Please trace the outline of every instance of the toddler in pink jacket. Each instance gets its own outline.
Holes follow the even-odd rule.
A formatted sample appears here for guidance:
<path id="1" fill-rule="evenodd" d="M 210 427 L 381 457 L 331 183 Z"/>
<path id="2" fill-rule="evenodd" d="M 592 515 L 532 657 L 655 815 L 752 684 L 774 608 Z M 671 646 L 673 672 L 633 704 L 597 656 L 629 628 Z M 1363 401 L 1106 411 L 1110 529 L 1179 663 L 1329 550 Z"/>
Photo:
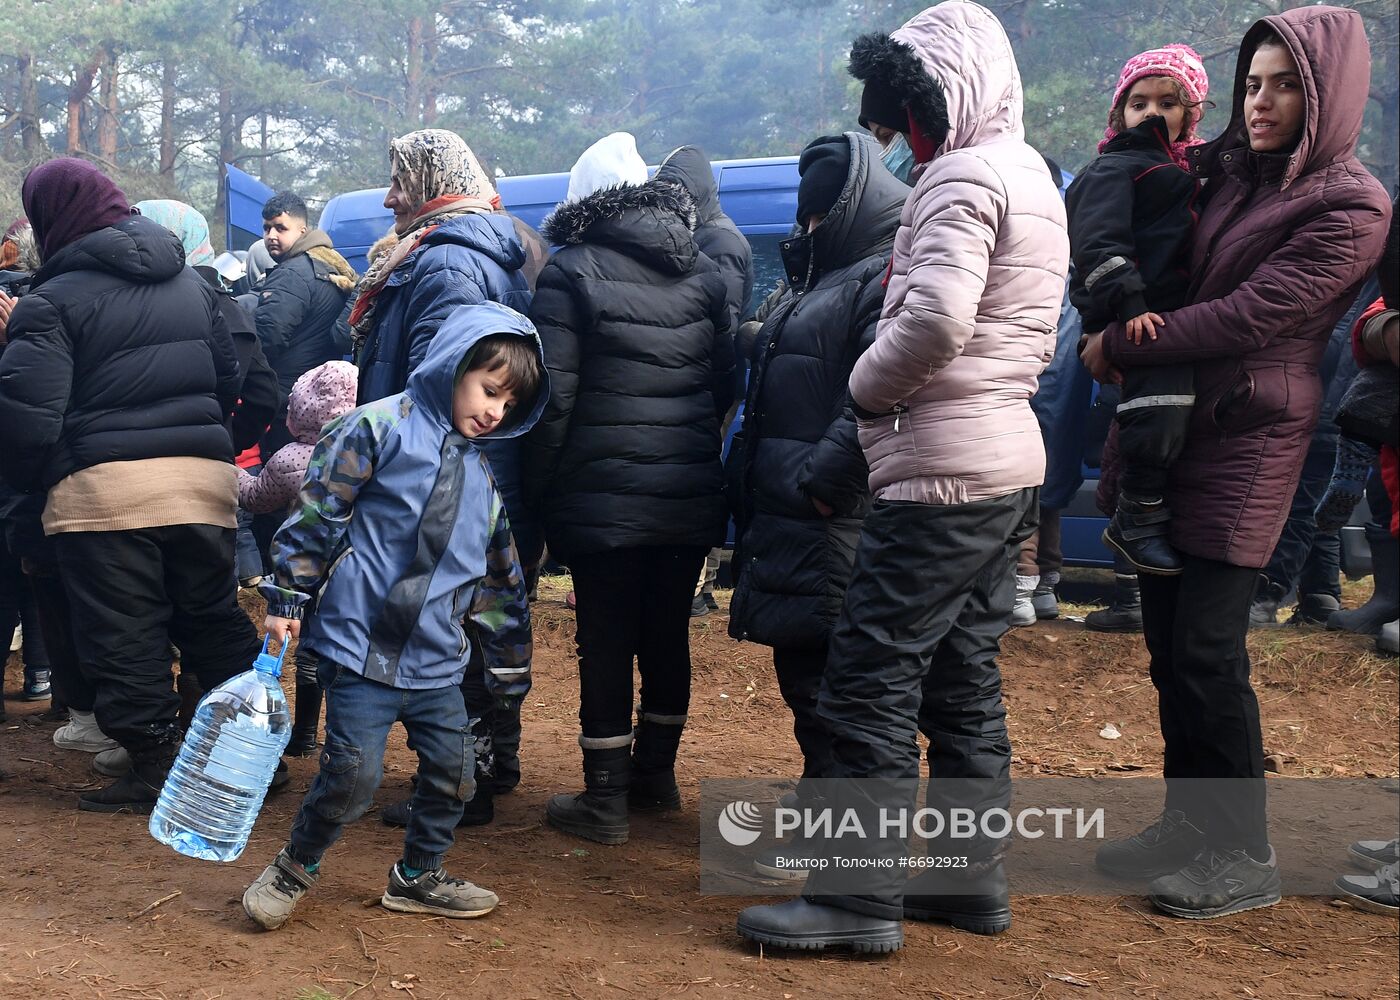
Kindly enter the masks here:
<path id="1" fill-rule="evenodd" d="M 325 425 L 356 407 L 358 370 L 352 363 L 333 359 L 302 374 L 294 384 L 289 397 L 287 425 L 296 440 L 278 450 L 256 477 L 239 468 L 239 505 L 253 514 L 274 513 L 287 510 L 298 495 L 312 453 Z"/>

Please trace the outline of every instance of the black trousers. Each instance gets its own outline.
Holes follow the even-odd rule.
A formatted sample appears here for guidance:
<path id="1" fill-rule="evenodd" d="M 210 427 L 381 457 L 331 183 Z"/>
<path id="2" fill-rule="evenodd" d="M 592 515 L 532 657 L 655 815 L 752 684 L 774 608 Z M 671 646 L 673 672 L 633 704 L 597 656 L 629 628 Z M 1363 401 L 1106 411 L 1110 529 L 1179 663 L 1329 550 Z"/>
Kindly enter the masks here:
<path id="1" fill-rule="evenodd" d="M 809 647 L 774 647 L 773 652 L 774 668 L 782 697 L 793 714 L 793 731 L 803 755 L 803 779 L 827 778 L 831 760 L 830 737 L 817 711 L 817 701 L 828 657 L 828 644 Z"/>
<path id="2" fill-rule="evenodd" d="M 1120 490 L 1135 498 L 1160 499 L 1165 492 L 1169 469 L 1181 453 L 1195 399 L 1194 368 L 1189 364 L 1128 368 L 1123 373 L 1122 399 L 1117 408 L 1118 440 L 1121 459 Z"/>
<path id="3" fill-rule="evenodd" d="M 191 670 L 206 691 L 250 667 L 260 645 L 254 626 L 237 604 L 234 571 L 234 529 L 194 524 L 108 532 L 77 532 L 52 535 L 73 617 L 78 658 L 95 686 L 94 708 L 100 729 L 138 757 L 179 742 L 177 715 L 181 701 L 172 684 L 170 643 L 181 650 L 182 670 Z"/>
<path id="4" fill-rule="evenodd" d="M 83 712 L 94 711 L 95 691 L 91 680 L 82 668 L 77 650 L 71 608 L 56 562 L 24 559 L 24 569 L 35 595 L 39 624 L 49 658 L 54 697 L 67 708 Z"/>
<path id="5" fill-rule="evenodd" d="M 816 710 L 832 737 L 831 779 L 859 779 L 831 783 L 837 817 L 853 808 L 868 836 L 855 844 L 841 840 L 841 854 L 894 859 L 895 866 L 866 871 L 868 891 L 857 896 L 823 888 L 833 870 L 812 872 L 804 895 L 818 902 L 889 919 L 900 919 L 906 869 L 897 865 L 908 849 L 903 837 L 878 837 L 880 809 L 912 808 L 918 783 L 918 731 L 929 738 L 928 808 L 940 810 L 1006 808 L 1010 802 L 1010 746 L 996 658 L 1015 598 L 1015 565 L 1021 544 L 1036 527 L 1038 489 L 1025 489 L 999 498 L 954 506 L 877 502 L 863 525 L 851 582 L 833 638 Z M 1006 849 L 1002 841 L 959 841 L 956 852 L 970 858 L 969 868 L 994 862 Z"/>
<path id="6" fill-rule="evenodd" d="M 1181 809 L 1206 835 L 1211 846 L 1220 850 L 1246 849 L 1261 860 L 1268 854 L 1265 783 L 1259 706 L 1249 678 L 1250 666 L 1245 641 L 1259 571 L 1186 555 L 1181 576 L 1140 575 L 1144 635 L 1151 658 L 1150 675 L 1158 693 L 1160 724 L 1165 746 L 1164 763 L 1168 808 Z"/>
<path id="7" fill-rule="evenodd" d="M 17 626 L 24 625 L 22 655 L 26 676 L 31 675 L 33 671 L 50 669 L 50 663 L 38 614 L 36 594 L 29 580 L 24 573 L 20 556 L 11 551 L 0 532 L 0 639 L 4 644 L 0 652 L 7 658 L 9 654 L 9 646 Z"/>
<path id="8" fill-rule="evenodd" d="M 684 716 L 688 711 L 690 687 L 689 612 L 698 575 L 707 550 L 701 547 L 658 546 L 630 548 L 575 556 L 569 561 L 575 589 L 580 686 L 580 720 L 584 739 L 615 739 L 633 732 L 633 659 L 640 677 L 640 705 L 651 715 Z"/>

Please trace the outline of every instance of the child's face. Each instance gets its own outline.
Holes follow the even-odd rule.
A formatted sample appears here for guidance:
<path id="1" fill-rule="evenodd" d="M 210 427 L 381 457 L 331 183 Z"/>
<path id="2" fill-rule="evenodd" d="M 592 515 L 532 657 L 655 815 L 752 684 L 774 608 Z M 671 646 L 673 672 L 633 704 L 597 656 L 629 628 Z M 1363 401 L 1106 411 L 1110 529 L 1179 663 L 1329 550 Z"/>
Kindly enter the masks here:
<path id="1" fill-rule="evenodd" d="M 506 388 L 509 371 L 503 366 L 494 370 L 479 369 L 467 370 L 458 381 L 454 392 L 452 422 L 456 430 L 469 439 L 479 437 L 499 427 L 508 412 L 514 407 L 516 400 L 513 390 Z"/>
<path id="2" fill-rule="evenodd" d="M 1264 153 L 1288 151 L 1296 144 L 1304 124 L 1306 105 L 1301 78 L 1292 55 L 1284 45 L 1267 44 L 1259 47 L 1253 55 L 1247 78 L 1244 102 L 1244 113 L 1251 150 Z"/>
<path id="3" fill-rule="evenodd" d="M 1173 141 L 1178 140 L 1186 124 L 1186 109 L 1180 101 L 1175 82 L 1168 77 L 1146 77 L 1134 83 L 1124 104 L 1123 117 L 1126 128 L 1133 129 L 1151 116 L 1165 117 L 1169 135 Z"/>

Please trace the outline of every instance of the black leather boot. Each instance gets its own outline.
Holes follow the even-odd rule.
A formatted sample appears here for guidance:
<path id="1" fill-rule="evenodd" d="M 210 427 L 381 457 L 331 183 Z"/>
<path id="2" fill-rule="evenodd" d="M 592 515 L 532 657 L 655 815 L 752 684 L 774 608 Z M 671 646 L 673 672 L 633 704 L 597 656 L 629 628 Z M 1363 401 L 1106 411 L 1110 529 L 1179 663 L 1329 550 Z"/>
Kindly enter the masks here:
<path id="1" fill-rule="evenodd" d="M 628 808 L 638 811 L 674 811 L 681 809 L 681 798 L 675 778 L 674 765 L 687 716 L 664 716 L 647 713 L 639 708 L 638 721 L 632 753 L 632 772 L 628 795 Z"/>
<path id="2" fill-rule="evenodd" d="M 1119 499 L 1116 513 L 1102 536 L 1105 544 L 1131 562 L 1138 571 L 1158 575 L 1179 575 L 1183 568 L 1181 557 L 1166 540 L 1171 516 L 1164 501 L 1133 497 L 1124 492 Z"/>
<path id="3" fill-rule="evenodd" d="M 553 796 L 547 804 L 546 817 L 548 824 L 568 833 L 602 844 L 615 845 L 626 843 L 629 836 L 627 793 L 630 781 L 632 761 L 631 752 L 632 734 L 608 739 L 579 738 L 583 747 L 585 791 L 578 794 L 562 794 Z"/>
<path id="4" fill-rule="evenodd" d="M 1135 573 L 1125 573 L 1115 570 L 1114 593 L 1109 607 L 1088 613 L 1085 617 L 1085 627 L 1092 631 L 1108 633 L 1141 633 L 1143 629 L 1142 609 L 1138 579 Z"/>
<path id="5" fill-rule="evenodd" d="M 132 761 L 130 769 L 112 784 L 102 789 L 79 796 L 79 809 L 83 811 L 110 813 L 132 813 L 145 816 L 152 811 L 178 750 L 179 742 L 171 741 L 131 752 Z"/>
<path id="6" fill-rule="evenodd" d="M 1003 866 L 998 863 L 986 871 L 973 876 L 956 877 L 957 873 L 931 871 L 906 883 L 904 899 L 904 915 L 906 919 L 943 922 L 964 930 L 987 935 L 1001 933 L 1011 927 L 1011 912 L 1008 885 Z"/>
<path id="7" fill-rule="evenodd" d="M 292 733 L 284 757 L 308 757 L 316 755 L 319 746 L 317 738 L 323 697 L 321 690 L 313 677 L 303 681 L 302 672 L 298 671 L 297 676 Z"/>

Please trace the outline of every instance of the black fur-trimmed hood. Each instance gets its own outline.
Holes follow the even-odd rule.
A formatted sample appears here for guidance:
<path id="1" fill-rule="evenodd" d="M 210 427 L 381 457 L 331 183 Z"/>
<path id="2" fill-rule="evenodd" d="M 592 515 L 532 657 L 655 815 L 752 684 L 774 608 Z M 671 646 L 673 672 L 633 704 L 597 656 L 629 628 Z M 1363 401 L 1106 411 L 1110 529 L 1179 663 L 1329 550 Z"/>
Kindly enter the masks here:
<path id="1" fill-rule="evenodd" d="M 663 271 L 685 274 L 693 269 L 699 254 L 692 234 L 697 223 L 694 201 L 684 188 L 676 184 L 654 179 L 640 185 L 619 185 L 601 189 L 577 201 L 563 203 L 542 223 L 541 232 L 551 244 L 565 247 L 585 244 L 609 247 Z"/>
<path id="2" fill-rule="evenodd" d="M 632 210 L 651 210 L 671 213 L 677 216 L 690 232 L 696 227 L 696 213 L 693 200 L 687 191 L 678 184 L 653 179 L 642 185 L 619 185 L 603 188 L 577 201 L 562 203 L 543 221 L 540 232 L 552 245 L 571 245 L 586 242 L 588 232 L 599 222 L 618 219 Z"/>
<path id="3" fill-rule="evenodd" d="M 858 36 L 853 43 L 850 57 L 849 72 L 863 83 L 876 83 L 904 98 L 903 104 L 910 112 L 914 121 L 930 139 L 935 148 L 942 145 L 949 131 L 949 122 L 946 101 L 941 85 L 927 71 L 913 48 L 888 34 L 876 32 Z"/>
<path id="4" fill-rule="evenodd" d="M 1007 138 L 1024 139 L 1022 85 L 1014 53 L 1003 26 L 991 11 L 969 0 L 946 0 L 919 13 L 890 35 L 865 35 L 853 44 L 850 71 L 861 81 L 873 80 L 903 96 L 915 122 L 935 145 L 929 152 L 958 150 Z M 923 140 L 910 137 L 917 158 L 923 163 L 919 148 Z"/>

